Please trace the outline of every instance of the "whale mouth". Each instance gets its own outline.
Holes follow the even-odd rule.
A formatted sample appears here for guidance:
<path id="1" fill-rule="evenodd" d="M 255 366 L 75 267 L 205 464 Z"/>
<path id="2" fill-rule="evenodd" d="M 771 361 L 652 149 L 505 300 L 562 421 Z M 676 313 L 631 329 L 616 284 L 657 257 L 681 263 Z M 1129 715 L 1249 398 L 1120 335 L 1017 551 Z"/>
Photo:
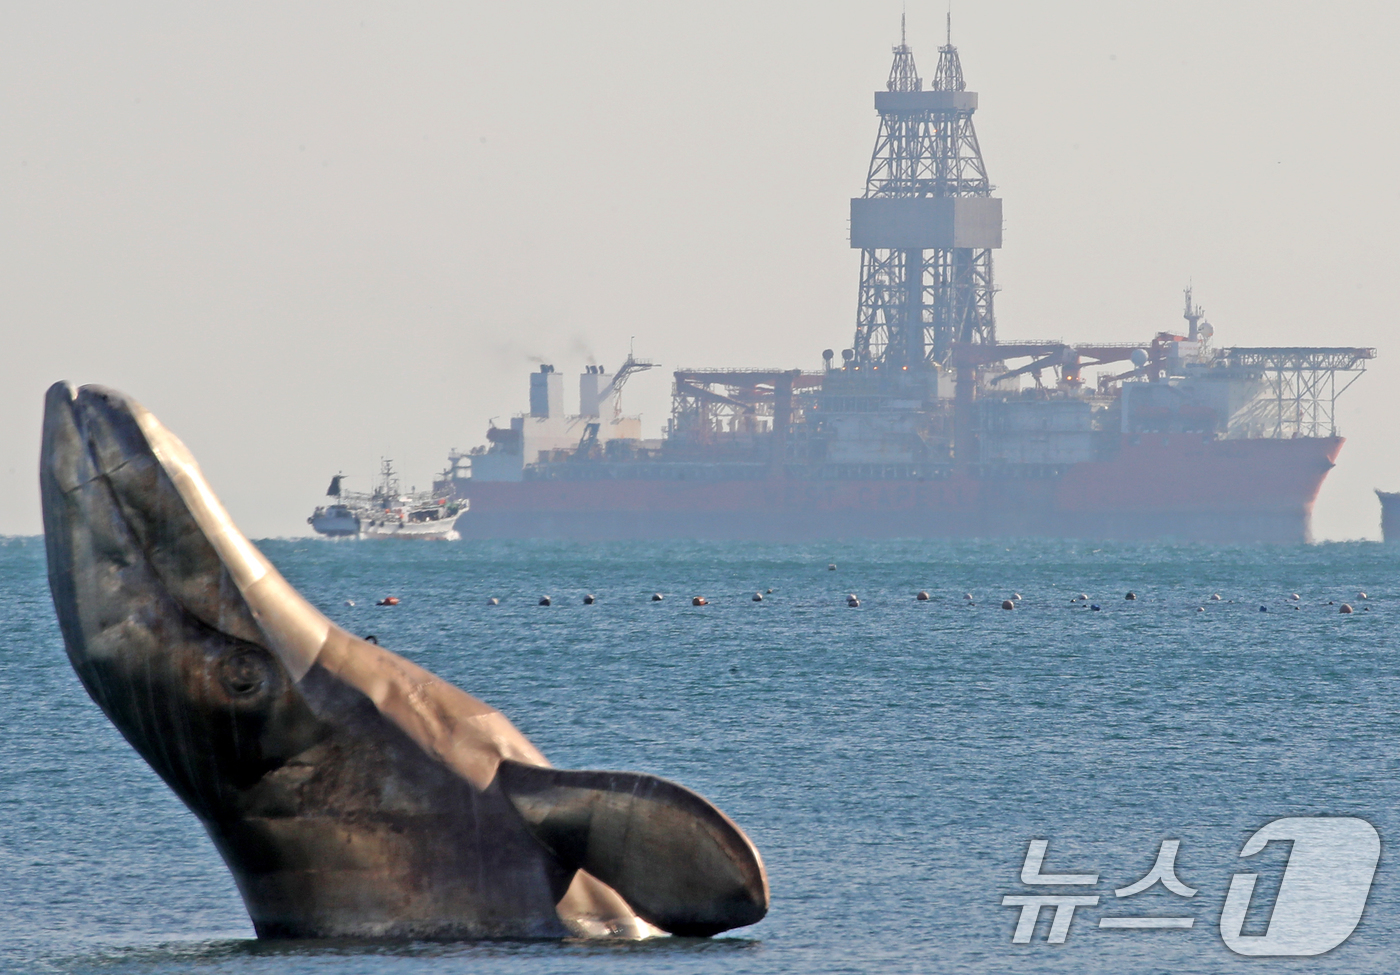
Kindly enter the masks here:
<path id="1" fill-rule="evenodd" d="M 62 382 L 51 387 L 46 398 L 40 473 L 49 574 L 59 621 L 71 651 L 101 649 L 106 625 L 166 593 L 182 610 L 205 625 L 234 638 L 265 646 L 267 639 L 243 600 L 238 599 L 225 565 L 189 509 L 151 445 L 139 419 L 144 410 L 117 391 L 98 386 L 74 387 Z"/>

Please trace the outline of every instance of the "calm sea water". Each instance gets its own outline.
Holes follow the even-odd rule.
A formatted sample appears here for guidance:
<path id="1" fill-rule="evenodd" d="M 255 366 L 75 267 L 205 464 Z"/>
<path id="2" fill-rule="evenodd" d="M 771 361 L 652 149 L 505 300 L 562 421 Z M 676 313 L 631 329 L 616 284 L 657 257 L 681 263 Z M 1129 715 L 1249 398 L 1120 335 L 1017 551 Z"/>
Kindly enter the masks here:
<path id="1" fill-rule="evenodd" d="M 387 945 L 257 944 L 232 882 L 202 829 L 89 702 L 65 660 L 48 596 L 41 539 L 9 539 L 0 544 L 0 730 L 0 964 L 6 971 L 137 973 L 679 972 L 1394 972 L 1400 940 L 1400 752 L 1400 553 L 1367 542 L 1292 548 L 1092 545 L 1059 542 L 846 544 L 826 546 L 329 543 L 309 540 L 260 543 L 288 578 L 328 614 L 498 706 L 559 766 L 642 770 L 677 780 L 709 796 L 753 837 L 771 872 L 772 912 L 761 924 L 711 940 L 666 939 L 640 944 L 524 943 Z M 1217 930 L 1231 875 L 1248 870 L 1261 875 L 1246 933 L 1261 933 L 1289 851 L 1277 844 L 1245 862 L 1237 856 L 1246 837 L 1273 818 L 1316 815 L 1361 817 L 1375 825 L 1384 846 L 1364 919 L 1346 944 L 1318 958 L 1277 961 L 1235 956 Z M 1046 872 L 1099 873 L 1100 907 L 1080 908 L 1065 944 L 1047 944 L 1048 910 L 1029 945 L 1011 943 L 1019 909 L 1001 905 L 1003 895 L 1036 893 L 1018 880 L 1031 838 L 1049 840 Z M 1177 876 L 1200 893 L 1188 900 L 1159 888 L 1118 902 L 1111 892 L 1146 875 L 1163 839 L 1178 839 Z M 1128 931 L 1097 928 L 1105 914 L 1194 916 L 1191 930 Z M 403 600 L 395 609 L 371 605 L 389 593 Z M 1015 591 L 1023 597 L 1014 613 L 998 608 Z M 1101 611 L 1070 602 L 1082 591 Z"/>

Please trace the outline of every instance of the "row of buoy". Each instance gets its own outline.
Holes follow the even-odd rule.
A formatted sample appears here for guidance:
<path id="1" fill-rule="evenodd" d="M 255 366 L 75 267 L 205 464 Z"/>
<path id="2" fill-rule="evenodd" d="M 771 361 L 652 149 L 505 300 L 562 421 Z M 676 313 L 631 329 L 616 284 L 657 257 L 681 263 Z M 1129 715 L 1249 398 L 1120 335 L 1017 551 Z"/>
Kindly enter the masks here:
<path id="1" fill-rule="evenodd" d="M 704 606 L 709 605 L 708 598 L 701 596 L 694 596 L 691 601 L 692 606 Z M 594 605 L 597 601 L 597 597 L 590 592 L 582 597 L 582 604 L 587 605 Z M 553 604 L 552 596 L 544 595 L 539 598 L 538 605 L 547 607 Z M 497 606 L 501 604 L 499 597 L 491 596 L 486 601 L 487 606 Z M 399 600 L 395 597 L 388 597 L 388 600 L 382 601 L 376 605 L 397 605 Z M 664 600 L 664 595 L 660 592 L 651 594 L 650 601 L 655 602 L 660 602 Z M 764 592 L 756 591 L 752 597 L 752 602 L 762 602 L 764 598 Z M 770 587 L 765 591 L 771 595 L 775 590 Z M 346 606 L 354 606 L 353 601 L 347 601 Z"/>
<path id="2" fill-rule="evenodd" d="M 1013 592 L 1011 597 L 1002 601 L 1001 606 L 1002 610 L 1014 610 L 1023 597 L 1019 592 Z M 375 606 L 396 606 L 401 603 L 397 596 L 388 596 L 376 601 Z M 846 596 L 847 606 L 860 607 L 860 599 L 852 592 Z M 704 596 L 694 596 L 691 602 L 692 606 L 705 606 L 710 604 Z M 932 598 L 927 590 L 920 590 L 914 597 L 916 601 L 928 601 Z M 1088 603 L 1088 594 L 1081 593 L 1071 598 L 1070 603 Z M 581 598 L 584 605 L 596 604 L 596 595 L 589 593 Z M 538 606 L 552 606 L 552 596 L 545 595 L 540 597 Z M 1339 611 L 1345 614 L 1354 613 L 1354 608 L 1348 603 L 1343 603 Z M 764 601 L 764 593 L 756 591 L 750 599 L 755 603 Z M 488 606 L 500 605 L 500 598 L 492 596 L 485 601 Z M 1128 591 L 1124 598 L 1128 601 L 1135 601 L 1139 598 L 1134 591 Z M 658 592 L 651 596 L 652 603 L 665 600 L 663 594 Z M 968 605 L 976 605 L 972 593 L 963 593 Z M 1224 601 L 1219 593 L 1213 593 L 1207 601 L 1218 602 Z M 1290 602 L 1301 602 L 1300 594 L 1292 593 L 1288 598 Z M 1370 599 L 1362 590 L 1357 596 L 1358 600 Z M 1268 606 L 1260 604 L 1258 612 L 1269 612 Z M 1098 604 L 1092 604 L 1088 607 L 1093 611 L 1102 610 Z M 353 600 L 346 600 L 345 605 L 352 608 L 356 605 Z M 767 594 L 774 593 L 773 588 L 767 588 Z M 1204 606 L 1198 608 L 1197 612 L 1204 612 Z M 1335 601 L 1329 601 L 1327 605 L 1335 605 Z M 1300 606 L 1294 605 L 1296 611 Z"/>
<path id="3" fill-rule="evenodd" d="M 1001 608 L 1005 610 L 1014 610 L 1023 598 L 1020 593 L 1013 593 L 1011 597 L 1002 601 Z M 391 606 L 400 604 L 397 597 L 388 597 L 377 602 L 376 606 Z M 690 603 L 694 606 L 710 605 L 707 597 L 695 596 Z M 921 589 L 914 597 L 916 601 L 928 601 L 932 598 L 927 591 Z M 590 593 L 581 598 L 584 605 L 595 605 L 597 596 Z M 848 594 L 846 598 L 848 605 L 855 607 L 861 604 L 856 594 Z M 538 606 L 552 606 L 552 596 L 546 595 L 539 598 Z M 764 592 L 757 590 L 751 597 L 751 602 L 764 602 Z M 1088 602 L 1088 595 L 1081 594 L 1069 600 L 1072 603 Z M 487 598 L 487 606 L 497 606 L 500 602 L 499 597 Z M 664 601 L 664 594 L 654 593 L 651 597 L 652 602 Z M 1350 613 L 1354 611 L 1350 604 L 1343 604 L 1341 612 Z M 1129 601 L 1138 600 L 1136 594 L 1130 591 L 1124 598 Z M 969 606 L 976 606 L 971 594 L 964 594 Z M 1087 607 L 1093 611 L 1101 611 L 1101 605 L 1091 604 Z M 1260 604 L 1259 612 L 1269 612 L 1268 606 Z M 1221 601 L 1221 597 L 1217 594 L 1210 597 L 1211 601 Z M 346 606 L 355 606 L 354 600 L 346 600 Z M 1299 595 L 1293 594 L 1289 600 L 1300 600 Z M 770 587 L 767 591 L 770 595 L 774 590 Z M 1335 601 L 1329 601 L 1327 605 L 1335 605 Z M 1204 611 L 1204 607 L 1199 607 L 1198 611 Z M 1295 610 L 1301 607 L 1293 606 Z"/>

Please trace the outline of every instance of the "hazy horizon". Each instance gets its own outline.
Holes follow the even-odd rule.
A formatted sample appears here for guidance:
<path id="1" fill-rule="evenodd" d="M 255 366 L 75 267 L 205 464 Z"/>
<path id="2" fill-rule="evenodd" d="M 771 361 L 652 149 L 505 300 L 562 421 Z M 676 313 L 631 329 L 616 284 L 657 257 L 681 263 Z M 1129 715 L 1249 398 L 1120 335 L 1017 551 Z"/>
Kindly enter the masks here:
<path id="1" fill-rule="evenodd" d="M 630 347 L 666 367 L 630 380 L 623 401 L 655 437 L 668 416 L 671 369 L 713 366 L 821 367 L 820 350 L 851 345 L 860 254 L 847 245 L 847 200 L 861 193 L 877 126 L 870 93 L 884 87 L 902 4 L 882 3 L 275 4 L 200 9 L 171 3 L 9 5 L 0 76 L 6 315 L 3 397 L 2 535 L 40 532 L 36 468 L 43 391 L 57 379 L 114 385 L 143 402 L 190 446 L 240 525 L 253 538 L 310 533 L 305 520 L 336 470 L 367 487 L 382 457 L 392 457 L 406 484 L 426 487 L 451 450 L 482 444 L 487 423 L 526 410 L 526 374 L 543 360 L 572 377 L 587 363 L 619 364 Z M 1349 440 L 1321 492 L 1313 524 L 1318 539 L 1379 538 L 1377 489 L 1400 489 L 1400 462 L 1383 427 L 1400 413 L 1400 343 L 1391 343 L 1400 284 L 1388 270 L 1400 248 L 1400 195 L 1391 176 L 1400 96 L 1400 10 L 1377 3 L 1110 4 L 955 3 L 951 23 L 969 88 L 980 93 L 976 130 L 1005 214 L 1004 246 L 995 254 L 1000 337 L 1138 342 L 1181 324 L 1182 287 L 1192 283 L 1221 344 L 1377 346 L 1380 356 L 1338 403 L 1338 429 Z M 933 75 L 947 4 L 909 3 L 909 39 L 924 78 Z"/>

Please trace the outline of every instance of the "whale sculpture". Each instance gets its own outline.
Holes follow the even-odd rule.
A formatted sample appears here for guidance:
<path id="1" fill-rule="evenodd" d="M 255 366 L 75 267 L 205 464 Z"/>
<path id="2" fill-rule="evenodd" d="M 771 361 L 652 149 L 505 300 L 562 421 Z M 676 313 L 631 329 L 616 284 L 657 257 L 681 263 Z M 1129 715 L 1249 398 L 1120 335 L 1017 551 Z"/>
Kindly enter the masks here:
<path id="1" fill-rule="evenodd" d="M 234 525 L 184 445 L 136 402 L 111 389 L 59 383 L 47 394 L 40 471 L 50 584 L 69 659 L 88 693 L 131 744 L 202 822 L 231 871 L 259 937 L 460 938 L 646 937 L 664 932 L 701 937 L 757 922 L 768 910 L 768 883 L 758 851 L 740 829 L 705 799 L 674 783 L 639 773 L 558 770 L 498 711 L 410 662 L 335 626 L 296 592 Z"/>

